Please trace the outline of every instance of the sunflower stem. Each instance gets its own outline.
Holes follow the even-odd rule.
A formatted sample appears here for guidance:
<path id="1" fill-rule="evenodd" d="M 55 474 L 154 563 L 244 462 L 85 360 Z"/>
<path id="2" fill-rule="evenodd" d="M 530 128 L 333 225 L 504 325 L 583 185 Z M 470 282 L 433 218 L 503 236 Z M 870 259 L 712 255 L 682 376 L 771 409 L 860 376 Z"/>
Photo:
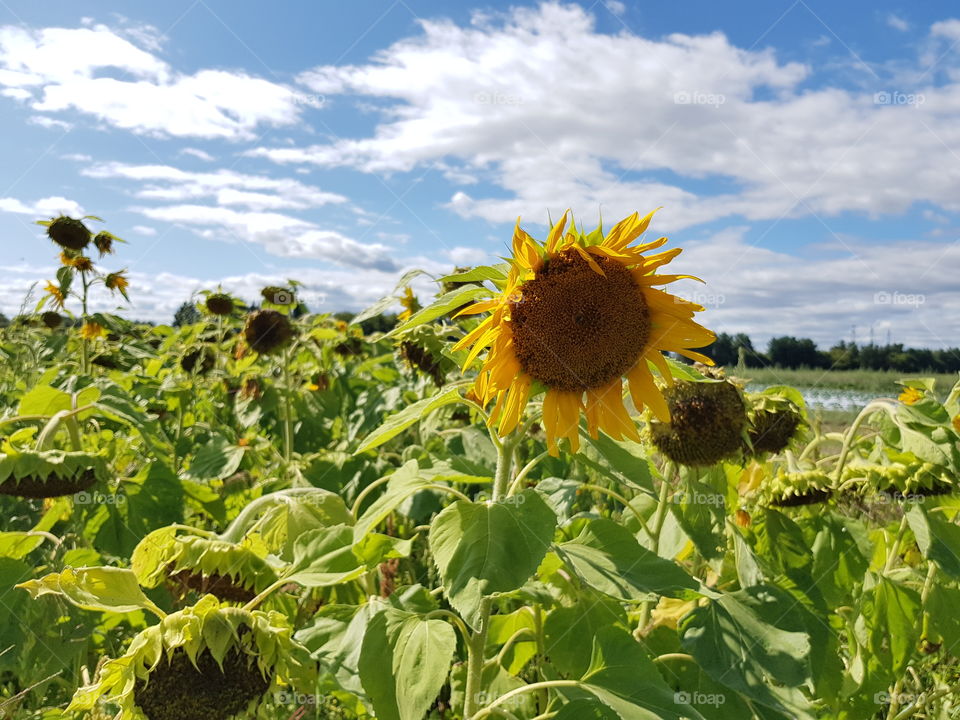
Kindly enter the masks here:
<path id="1" fill-rule="evenodd" d="M 660 537 L 665 523 L 670 494 L 672 476 L 674 469 L 672 462 L 668 462 L 664 467 L 663 478 L 660 489 L 657 508 L 653 520 L 651 532 L 651 549 L 654 553 L 659 554 Z M 649 623 L 654 605 L 654 600 L 645 600 L 641 606 L 640 617 L 635 633 L 638 637 Z"/>
<path id="2" fill-rule="evenodd" d="M 282 370 L 284 381 L 284 423 L 283 427 L 284 437 L 284 462 L 289 463 L 292 457 L 293 443 L 292 389 L 289 370 L 290 360 L 290 354 L 289 349 L 285 349 L 282 358 Z"/>

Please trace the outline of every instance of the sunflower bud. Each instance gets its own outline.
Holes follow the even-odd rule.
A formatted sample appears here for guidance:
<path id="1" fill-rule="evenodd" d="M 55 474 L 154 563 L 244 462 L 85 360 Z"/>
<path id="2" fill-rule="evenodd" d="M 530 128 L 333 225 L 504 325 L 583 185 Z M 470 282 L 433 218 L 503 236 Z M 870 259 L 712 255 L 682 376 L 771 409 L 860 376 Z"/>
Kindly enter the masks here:
<path id="1" fill-rule="evenodd" d="M 51 311 L 41 313 L 41 320 L 46 327 L 50 329 L 56 329 L 62 324 L 63 318 L 59 313 Z"/>
<path id="2" fill-rule="evenodd" d="M 677 381 L 673 386 L 665 389 L 664 396 L 670 411 L 671 422 L 667 423 L 651 419 L 648 428 L 649 438 L 659 451 L 673 461 L 685 466 L 709 466 L 733 457 L 743 448 L 742 435 L 747 423 L 746 409 L 740 390 L 730 381 L 701 382 Z"/>
<path id="3" fill-rule="evenodd" d="M 785 450 L 805 424 L 800 408 L 788 399 L 781 396 L 765 395 L 759 395 L 748 398 L 751 405 L 750 416 L 749 437 L 755 455 L 761 455 L 765 453 L 776 454 Z"/>
<path id="4" fill-rule="evenodd" d="M 114 238 L 112 234 L 105 231 L 101 231 L 94 236 L 93 243 L 99 252 L 101 257 L 105 255 L 113 253 L 113 246 Z"/>

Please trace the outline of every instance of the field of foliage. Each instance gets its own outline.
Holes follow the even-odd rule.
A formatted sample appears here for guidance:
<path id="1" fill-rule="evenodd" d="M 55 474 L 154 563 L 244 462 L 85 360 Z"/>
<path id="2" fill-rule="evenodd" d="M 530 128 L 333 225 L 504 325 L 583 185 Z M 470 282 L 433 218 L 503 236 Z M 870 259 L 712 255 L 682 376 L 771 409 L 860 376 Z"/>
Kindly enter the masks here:
<path id="1" fill-rule="evenodd" d="M 432 720 L 776 720 L 960 718 L 960 529 L 956 522 L 960 452 L 960 388 L 909 378 L 866 407 L 842 433 L 824 433 L 809 420 L 801 395 L 786 385 L 747 394 L 732 371 L 678 362 L 709 335 L 690 319 L 702 310 L 652 287 L 679 276 L 655 275 L 673 255 L 642 236 L 649 218 L 633 218 L 586 235 L 558 223 L 542 243 L 517 230 L 509 264 L 463 270 L 436 281 L 436 297 L 414 297 L 407 274 L 392 295 L 348 323 L 303 308 L 295 285 L 265 288 L 254 310 L 222 289 L 196 297 L 201 321 L 184 327 L 150 326 L 87 310 L 93 296 L 136 294 L 124 273 L 101 273 L 100 257 L 123 250 L 118 237 L 88 229 L 99 221 L 58 218 L 47 223 L 51 253 L 62 264 L 39 305 L 0 333 L 0 717 L 178 720 L 244 718 Z M 405 310 L 393 331 L 365 335 L 360 323 L 402 303 Z M 575 366 L 583 388 L 562 373 Z"/>

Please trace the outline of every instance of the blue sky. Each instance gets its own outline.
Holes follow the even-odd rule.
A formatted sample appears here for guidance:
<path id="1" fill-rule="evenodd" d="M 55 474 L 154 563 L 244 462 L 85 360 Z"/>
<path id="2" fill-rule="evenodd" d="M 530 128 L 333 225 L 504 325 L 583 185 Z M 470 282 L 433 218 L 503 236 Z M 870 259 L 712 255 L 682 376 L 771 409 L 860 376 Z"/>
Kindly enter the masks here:
<path id="1" fill-rule="evenodd" d="M 7 0 L 0 4 L 0 126 L 5 142 L 0 174 L 0 236 L 4 247 L 0 311 L 14 314 L 31 284 L 53 277 L 56 253 L 31 221 L 60 212 L 100 214 L 109 230 L 130 241 L 105 265 L 130 269 L 133 317 L 169 322 L 175 308 L 199 289 L 223 286 L 250 300 L 265 283 L 296 277 L 315 311 L 361 308 L 391 290 L 403 270 L 418 266 L 437 276 L 456 266 L 490 262 L 505 251 L 517 215 L 534 235 L 567 207 L 587 226 L 663 205 L 651 229 L 686 249 L 674 265 L 707 281 L 675 285 L 677 292 L 706 306 L 705 324 L 720 331 L 748 332 L 760 342 L 781 333 L 812 337 L 824 346 L 851 335 L 929 347 L 960 345 L 960 243 L 960 14 L 945 1 L 919 4 L 796 2 L 581 3 L 287 2 L 66 3 Z"/>

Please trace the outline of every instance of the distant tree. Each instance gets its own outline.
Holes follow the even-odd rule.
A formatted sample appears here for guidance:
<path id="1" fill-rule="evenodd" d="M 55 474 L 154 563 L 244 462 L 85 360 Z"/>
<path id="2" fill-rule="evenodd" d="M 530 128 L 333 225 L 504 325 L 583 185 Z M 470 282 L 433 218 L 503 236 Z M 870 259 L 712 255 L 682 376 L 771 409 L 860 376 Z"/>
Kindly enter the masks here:
<path id="1" fill-rule="evenodd" d="M 174 328 L 192 324 L 200 321 L 201 316 L 194 303 L 190 302 L 184 302 L 177 310 L 174 315 L 173 324 Z"/>
<path id="2" fill-rule="evenodd" d="M 9 320 L 4 314 L 0 313 L 0 328 L 4 328 L 9 326 L 10 322 Z"/>
<path id="3" fill-rule="evenodd" d="M 800 339 L 789 336 L 771 338 L 768 347 L 768 355 L 771 363 L 776 366 L 786 368 L 808 367 L 812 368 L 829 367 L 829 356 L 817 350 L 815 343 L 811 339 L 805 338 Z"/>

